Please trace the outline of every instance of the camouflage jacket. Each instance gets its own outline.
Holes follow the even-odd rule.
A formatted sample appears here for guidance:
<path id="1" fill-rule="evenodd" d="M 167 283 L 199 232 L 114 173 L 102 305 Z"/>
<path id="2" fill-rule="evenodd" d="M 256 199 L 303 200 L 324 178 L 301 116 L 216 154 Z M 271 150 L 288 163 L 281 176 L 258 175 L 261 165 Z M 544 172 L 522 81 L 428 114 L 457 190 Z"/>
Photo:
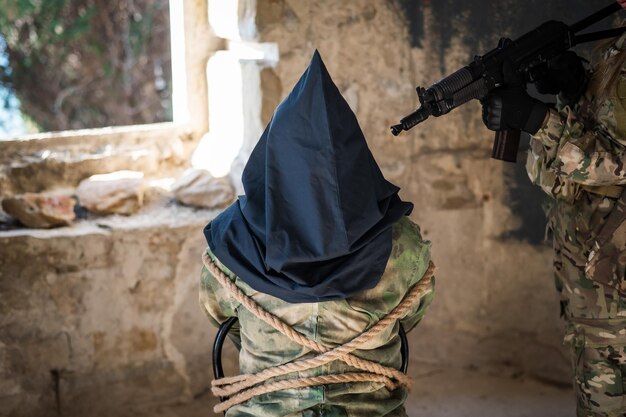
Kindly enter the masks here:
<path id="1" fill-rule="evenodd" d="M 602 102 L 595 102 L 599 82 L 598 75 L 592 74 L 586 93 L 574 107 L 557 105 L 557 109 L 552 109 L 544 126 L 531 138 L 530 149 L 527 160 L 527 169 L 530 179 L 554 199 L 548 211 L 549 226 L 553 233 L 555 243 L 563 253 L 583 268 L 587 278 L 618 290 L 621 296 L 614 299 L 616 305 L 602 308 L 607 311 L 593 313 L 592 315 L 610 317 L 625 314 L 626 279 L 624 273 L 626 266 L 626 200 L 619 200 L 626 186 L 626 68 L 623 68 L 615 85 Z M 586 314 L 591 314 L 592 310 L 586 306 Z"/>
<path id="2" fill-rule="evenodd" d="M 315 303 L 290 304 L 272 296 L 255 291 L 222 265 L 207 248 L 208 254 L 218 265 L 249 297 L 308 337 L 330 347 L 346 343 L 372 326 L 399 304 L 408 290 L 423 277 L 430 259 L 430 242 L 422 240 L 419 227 L 405 217 L 393 225 L 393 240 L 392 251 L 382 278 L 376 287 L 344 300 Z M 227 411 L 227 416 L 340 416 L 406 416 L 403 405 L 407 392 L 401 388 L 390 392 L 381 383 L 367 383 L 337 384 L 299 389 L 290 389 L 258 396 Z M 241 373 L 256 373 L 266 368 L 317 355 L 297 344 L 254 316 L 234 299 L 204 267 L 201 276 L 200 302 L 212 323 L 217 326 L 232 316 L 239 317 L 239 328 L 231 334 L 236 345 L 240 346 L 239 363 Z M 397 324 L 368 342 L 364 349 L 353 351 L 356 356 L 396 368 L 401 364 L 400 343 Z M 421 319 L 432 298 L 432 293 L 420 300 L 401 321 L 407 332 L 414 328 Z M 340 360 L 298 374 L 302 378 L 321 375 L 355 371 Z"/>
<path id="3" fill-rule="evenodd" d="M 531 139 L 531 145 L 527 160 L 527 170 L 532 182 L 538 185 L 547 193 L 557 199 L 572 203 L 585 191 L 617 198 L 626 183 L 626 70 L 623 70 L 617 85 L 604 101 L 598 105 L 593 103 L 597 81 L 592 77 L 589 88 L 582 99 L 573 108 L 569 106 L 557 106 L 560 110 L 551 109 L 547 122 Z"/>

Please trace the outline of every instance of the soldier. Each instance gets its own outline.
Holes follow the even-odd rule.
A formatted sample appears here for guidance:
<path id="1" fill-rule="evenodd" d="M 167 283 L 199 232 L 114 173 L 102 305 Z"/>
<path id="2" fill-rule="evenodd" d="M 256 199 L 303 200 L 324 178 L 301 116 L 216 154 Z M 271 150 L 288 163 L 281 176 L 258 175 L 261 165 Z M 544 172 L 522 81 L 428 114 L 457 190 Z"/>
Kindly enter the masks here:
<path id="1" fill-rule="evenodd" d="M 592 59 L 592 73 L 587 75 L 578 56 L 569 52 L 554 60 L 549 66 L 546 76 L 538 81 L 538 91 L 546 93 L 558 94 L 556 109 L 528 96 L 525 90 L 503 88 L 496 90 L 483 101 L 483 119 L 487 127 L 493 130 L 508 128 L 524 130 L 532 135 L 526 167 L 531 181 L 539 186 L 551 197 L 547 215 L 553 238 L 555 281 L 560 294 L 561 312 L 567 323 L 565 339 L 571 351 L 578 416 L 626 416 L 626 254 L 626 122 L 626 56 L 625 35 L 599 48 Z"/>
<path id="2" fill-rule="evenodd" d="M 410 380 L 397 370 L 401 362 L 399 324 L 408 332 L 418 324 L 432 299 L 433 284 L 429 242 L 421 239 L 420 229 L 406 217 L 414 206 L 399 199 L 398 188 L 384 179 L 366 143 L 355 116 L 332 81 L 317 51 L 309 66 L 288 97 L 278 107 L 246 165 L 242 178 L 246 194 L 206 226 L 205 233 L 209 247 L 205 253 L 200 292 L 201 303 L 214 326 L 236 315 L 239 327 L 229 334 L 240 349 L 239 364 L 242 375 L 213 382 L 214 395 L 231 398 L 215 407 L 215 412 L 226 411 L 226 416 L 406 416 L 403 405 Z"/>

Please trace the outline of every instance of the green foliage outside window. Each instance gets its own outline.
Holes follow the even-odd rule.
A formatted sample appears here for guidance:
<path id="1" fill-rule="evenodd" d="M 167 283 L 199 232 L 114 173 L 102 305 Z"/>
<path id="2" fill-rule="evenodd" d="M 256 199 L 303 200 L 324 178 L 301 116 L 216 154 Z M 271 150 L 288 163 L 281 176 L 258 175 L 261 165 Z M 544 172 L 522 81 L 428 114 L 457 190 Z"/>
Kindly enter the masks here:
<path id="1" fill-rule="evenodd" d="M 125 0 L 119 1 L 95 0 L 0 0 L 0 36 L 4 39 L 5 59 L 0 59 L 0 88 L 10 92 L 19 99 L 20 111 L 43 131 L 48 131 L 161 122 L 172 120 L 171 87 L 171 72 L 168 0 Z"/>

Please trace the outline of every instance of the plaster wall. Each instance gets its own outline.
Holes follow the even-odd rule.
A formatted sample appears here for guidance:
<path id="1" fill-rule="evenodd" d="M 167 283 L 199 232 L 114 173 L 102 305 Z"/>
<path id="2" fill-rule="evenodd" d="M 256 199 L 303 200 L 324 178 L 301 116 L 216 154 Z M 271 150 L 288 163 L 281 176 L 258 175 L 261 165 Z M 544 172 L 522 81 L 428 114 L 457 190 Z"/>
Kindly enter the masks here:
<path id="1" fill-rule="evenodd" d="M 132 409 L 139 410 L 151 405 L 188 401 L 205 390 L 210 380 L 210 347 L 215 333 L 200 309 L 197 296 L 201 254 L 205 245 L 201 230 L 215 212 L 173 206 L 126 217 L 111 216 L 99 222 L 80 222 L 72 227 L 55 230 L 4 232 L 0 241 L 0 383 L 0 415 L 29 416 L 119 415 Z"/>

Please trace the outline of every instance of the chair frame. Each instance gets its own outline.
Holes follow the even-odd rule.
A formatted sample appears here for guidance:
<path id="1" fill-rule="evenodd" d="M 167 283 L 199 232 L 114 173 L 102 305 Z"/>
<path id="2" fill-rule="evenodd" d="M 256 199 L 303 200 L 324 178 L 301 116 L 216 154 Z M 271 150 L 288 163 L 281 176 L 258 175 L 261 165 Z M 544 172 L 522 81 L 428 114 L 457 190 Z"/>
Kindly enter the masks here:
<path id="1" fill-rule="evenodd" d="M 212 360 L 214 379 L 219 379 L 224 377 L 222 362 L 222 350 L 225 339 L 233 325 L 238 321 L 238 317 L 231 317 L 219 326 L 213 345 L 212 352 L 213 357 Z M 404 328 L 400 322 L 399 331 L 399 335 L 401 343 L 401 353 L 402 361 L 400 371 L 406 374 L 408 369 L 409 349 L 408 340 Z"/>

